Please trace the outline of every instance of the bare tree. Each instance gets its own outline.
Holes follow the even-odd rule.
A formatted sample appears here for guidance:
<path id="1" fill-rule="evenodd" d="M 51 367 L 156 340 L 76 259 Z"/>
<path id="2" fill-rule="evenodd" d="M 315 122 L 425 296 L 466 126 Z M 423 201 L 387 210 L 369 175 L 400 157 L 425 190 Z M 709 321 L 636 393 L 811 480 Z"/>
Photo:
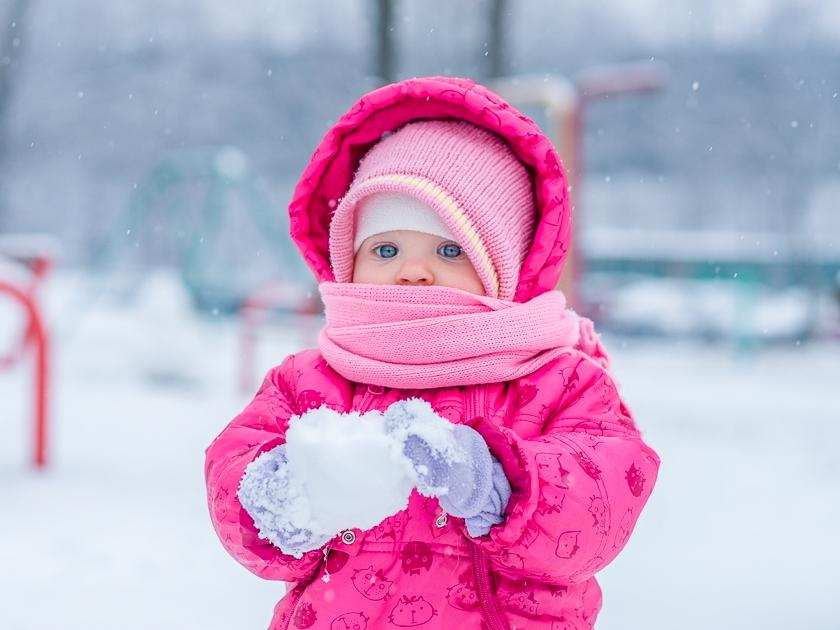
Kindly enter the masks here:
<path id="1" fill-rule="evenodd" d="M 6 118 L 13 94 L 14 83 L 17 73 L 22 52 L 24 39 L 23 35 L 24 31 L 23 26 L 26 14 L 30 4 L 30 0 L 11 0 L 4 15 L 0 16 L 4 21 L 5 26 L 0 44 L 0 229 L 2 227 L 5 210 L 4 187 L 5 171 L 4 166 L 7 154 L 8 134 Z"/>
<path id="2" fill-rule="evenodd" d="M 376 32 L 376 73 L 385 85 L 395 80 L 395 65 L 393 13 L 394 4 L 393 0 L 376 0 L 377 9 Z"/>
<path id="3" fill-rule="evenodd" d="M 504 23 L 509 11 L 506 12 L 507 4 L 507 0 L 490 0 L 489 13 L 489 37 L 486 50 L 488 62 L 487 70 L 490 77 L 500 77 L 506 72 L 505 61 L 505 34 Z"/>

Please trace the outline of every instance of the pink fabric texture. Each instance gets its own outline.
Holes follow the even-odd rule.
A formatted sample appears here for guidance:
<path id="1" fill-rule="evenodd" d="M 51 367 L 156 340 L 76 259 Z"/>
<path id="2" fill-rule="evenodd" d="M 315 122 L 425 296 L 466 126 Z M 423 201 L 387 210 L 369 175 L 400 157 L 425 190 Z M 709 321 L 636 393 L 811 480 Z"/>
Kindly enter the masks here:
<path id="1" fill-rule="evenodd" d="M 612 561 L 625 545 L 654 486 L 660 459 L 643 441 L 609 371 L 607 357 L 591 326 L 581 319 L 579 341 L 531 373 L 508 381 L 464 386 L 396 388 L 345 378 L 316 350 L 300 352 L 270 371 L 252 402 L 215 439 L 206 452 L 207 497 L 212 522 L 224 547 L 244 566 L 262 578 L 287 581 L 291 588 L 275 608 L 270 630 L 303 629 L 319 630 L 419 628 L 473 630 L 525 628 L 539 630 L 585 630 L 593 627 L 602 602 L 595 573 Z M 384 410 L 392 403 L 413 396 L 422 397 L 442 418 L 476 428 L 503 466 L 513 490 L 503 523 L 492 527 L 489 535 L 470 539 L 460 519 L 442 516 L 438 501 L 412 493 L 407 507 L 372 529 L 334 538 L 325 547 L 295 559 L 258 537 L 252 521 L 235 496 L 244 468 L 262 452 L 284 442 L 291 417 L 324 405 L 340 412 Z M 488 90 L 468 80 L 433 77 L 389 85 L 364 96 L 329 130 L 302 175 L 289 208 L 292 236 L 320 283 L 335 281 L 329 262 L 328 234 L 331 215 L 348 188 L 362 156 L 383 136 L 415 120 L 464 120 L 500 135 L 533 177 L 537 221 L 533 241 L 520 270 L 513 301 L 525 303 L 555 288 L 567 249 L 570 221 L 565 176 L 552 146 L 536 125 Z M 337 313 L 340 328 L 359 324 L 350 316 Z M 428 305 L 435 320 L 438 305 Z"/>
<path id="2" fill-rule="evenodd" d="M 559 291 L 549 292 L 524 303 L 501 300 L 446 287 L 427 287 L 338 283 L 321 283 L 320 292 L 325 306 L 326 322 L 319 339 L 319 349 L 332 368 L 348 380 L 398 388 L 432 388 L 508 381 L 528 375 L 563 353 L 575 347 L 580 335 L 579 317 L 565 308 L 565 298 Z"/>
<path id="3" fill-rule="evenodd" d="M 423 630 L 523 628 L 544 630 L 592 628 L 601 605 L 601 593 L 594 574 L 612 561 L 627 541 L 653 487 L 659 462 L 655 453 L 645 445 L 609 374 L 578 350 L 569 350 L 528 376 L 510 382 L 462 387 L 404 390 L 352 382 L 337 374 L 316 350 L 295 354 L 269 373 L 255 398 L 212 443 L 207 452 L 206 469 L 209 511 L 220 540 L 233 557 L 259 577 L 289 582 L 290 590 L 277 605 L 270 629 L 332 630 L 349 627 L 371 630 L 417 627 Z M 492 527 L 489 535 L 470 539 L 460 518 L 444 518 L 437 501 L 412 492 L 407 508 L 369 530 L 352 530 L 353 536 L 333 538 L 325 547 L 295 559 L 258 537 L 252 521 L 237 501 L 236 492 L 245 467 L 260 453 L 284 442 L 291 416 L 325 405 L 338 412 L 384 410 L 394 402 L 412 396 L 422 397 L 441 417 L 476 428 L 504 468 L 514 490 L 502 524 Z M 505 625 L 486 625 L 483 605 L 494 606 Z M 472 558 L 476 545 L 487 565 L 483 571 Z M 492 583 L 490 602 L 482 599 Z"/>
<path id="4" fill-rule="evenodd" d="M 422 121 L 408 124 L 378 143 L 364 156 L 347 193 L 337 207 L 330 228 L 330 251 L 336 282 L 348 282 L 352 279 L 354 230 L 354 217 L 358 203 L 371 194 L 388 191 L 399 192 L 416 197 L 437 212 L 471 260 L 488 295 L 505 299 L 513 299 L 520 267 L 533 237 L 534 205 L 532 180 L 527 170 L 500 136 L 472 124 L 454 121 Z"/>

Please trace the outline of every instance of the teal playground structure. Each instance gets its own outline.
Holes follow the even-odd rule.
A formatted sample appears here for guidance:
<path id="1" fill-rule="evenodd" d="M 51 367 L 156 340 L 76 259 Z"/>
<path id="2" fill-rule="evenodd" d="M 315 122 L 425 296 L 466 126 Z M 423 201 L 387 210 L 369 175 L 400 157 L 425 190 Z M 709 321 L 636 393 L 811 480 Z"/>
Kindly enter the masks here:
<path id="1" fill-rule="evenodd" d="M 840 252 L 817 241 L 806 243 L 784 234 L 755 234 L 647 231 L 604 231 L 584 235 L 583 248 L 586 253 L 586 284 L 591 288 L 588 296 L 598 311 L 592 314 L 623 332 L 660 332 L 671 334 L 681 331 L 712 339 L 725 337 L 744 350 L 772 341 L 799 341 L 814 337 L 836 336 L 840 330 Z M 609 305 L 610 295 L 622 291 L 636 294 L 635 303 L 629 304 L 636 317 L 623 317 L 615 303 Z M 660 315 L 669 310 L 674 316 L 670 326 Z"/>
<path id="2" fill-rule="evenodd" d="M 251 293 L 270 282 L 308 288 L 313 283 L 289 236 L 287 214 L 280 204 L 275 203 L 265 182 L 252 168 L 246 155 L 235 147 L 221 146 L 190 149 L 171 153 L 155 163 L 135 185 L 124 212 L 94 260 L 94 268 L 99 274 L 116 279 L 122 290 L 132 290 L 150 267 L 169 266 L 178 271 L 195 307 L 203 312 L 234 313 Z"/>

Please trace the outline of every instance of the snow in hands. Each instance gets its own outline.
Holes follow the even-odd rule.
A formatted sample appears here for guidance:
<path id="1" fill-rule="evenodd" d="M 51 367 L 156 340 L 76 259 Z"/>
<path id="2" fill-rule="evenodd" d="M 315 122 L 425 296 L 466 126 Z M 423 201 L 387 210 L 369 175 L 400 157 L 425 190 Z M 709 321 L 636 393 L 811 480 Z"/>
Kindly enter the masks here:
<path id="1" fill-rule="evenodd" d="M 447 475 L 435 474 L 437 466 L 414 465 L 411 452 L 422 448 L 428 455 L 423 461 L 449 464 L 466 462 L 468 455 L 454 438 L 454 425 L 437 415 L 428 403 L 419 399 L 408 399 L 393 404 L 385 411 L 339 413 L 325 406 L 291 418 L 284 444 L 262 454 L 247 467 L 238 492 L 240 502 L 253 519 L 260 535 L 288 554 L 299 557 L 305 552 L 320 547 L 339 532 L 350 528 L 369 529 L 406 507 L 413 487 L 426 496 L 444 496 L 449 492 Z"/>

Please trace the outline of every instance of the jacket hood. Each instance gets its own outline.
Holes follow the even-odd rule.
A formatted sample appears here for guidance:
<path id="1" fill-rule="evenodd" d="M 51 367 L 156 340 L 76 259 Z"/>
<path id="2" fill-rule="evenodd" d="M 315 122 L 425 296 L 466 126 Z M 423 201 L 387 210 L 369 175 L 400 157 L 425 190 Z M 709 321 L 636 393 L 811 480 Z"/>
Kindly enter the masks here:
<path id="1" fill-rule="evenodd" d="M 296 187 L 289 207 L 291 236 L 319 282 L 335 280 L 329 261 L 329 226 L 332 214 L 351 182 L 361 158 L 385 134 L 416 120 L 462 120 L 492 131 L 507 141 L 511 149 L 528 169 L 533 177 L 537 216 L 534 241 L 521 268 L 514 300 L 525 301 L 555 288 L 570 244 L 571 222 L 566 175 L 559 158 L 552 144 L 535 123 L 488 89 L 471 80 L 446 77 L 431 77 L 413 79 L 384 86 L 363 96 L 332 127 L 315 150 Z"/>

